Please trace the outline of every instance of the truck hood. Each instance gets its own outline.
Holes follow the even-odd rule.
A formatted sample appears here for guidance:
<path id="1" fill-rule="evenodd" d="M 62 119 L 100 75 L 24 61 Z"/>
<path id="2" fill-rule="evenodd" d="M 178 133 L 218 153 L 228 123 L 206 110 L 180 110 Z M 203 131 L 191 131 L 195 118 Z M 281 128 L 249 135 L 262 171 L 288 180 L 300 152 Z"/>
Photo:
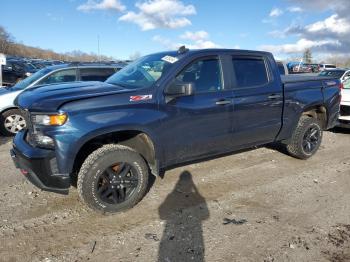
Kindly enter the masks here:
<path id="1" fill-rule="evenodd" d="M 16 98 L 15 103 L 18 107 L 31 111 L 40 112 L 51 112 L 57 111 L 60 106 L 71 101 L 107 95 L 128 92 L 130 90 L 114 85 L 101 82 L 76 82 L 72 83 L 58 84 L 37 86 L 25 90 Z"/>

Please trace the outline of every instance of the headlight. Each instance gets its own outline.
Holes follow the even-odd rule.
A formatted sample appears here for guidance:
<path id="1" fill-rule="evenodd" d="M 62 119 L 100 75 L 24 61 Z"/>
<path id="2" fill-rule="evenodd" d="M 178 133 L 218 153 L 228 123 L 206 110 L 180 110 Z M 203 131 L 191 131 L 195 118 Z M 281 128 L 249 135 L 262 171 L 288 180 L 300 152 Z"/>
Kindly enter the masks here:
<path id="1" fill-rule="evenodd" d="M 66 113 L 62 114 L 44 115 L 33 115 L 32 119 L 33 123 L 33 124 L 49 126 L 60 126 L 64 124 L 67 120 L 68 117 Z"/>
<path id="2" fill-rule="evenodd" d="M 26 71 L 25 76 L 29 77 L 30 75 L 31 77 L 31 73 L 27 72 Z"/>

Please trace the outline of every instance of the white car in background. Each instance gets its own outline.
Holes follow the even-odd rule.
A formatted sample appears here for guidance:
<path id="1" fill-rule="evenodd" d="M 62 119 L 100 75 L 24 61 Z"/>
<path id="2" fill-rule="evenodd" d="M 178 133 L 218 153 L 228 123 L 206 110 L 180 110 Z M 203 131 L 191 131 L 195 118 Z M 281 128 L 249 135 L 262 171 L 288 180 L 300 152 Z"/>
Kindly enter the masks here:
<path id="1" fill-rule="evenodd" d="M 342 91 L 341 89 L 342 98 L 340 108 L 340 114 L 339 118 L 340 126 L 349 128 L 350 126 L 350 78 L 349 78 L 342 83 Z"/>
<path id="2" fill-rule="evenodd" d="M 320 64 L 319 69 L 319 71 L 323 71 L 329 69 L 333 69 L 337 68 L 337 66 L 333 64 Z"/>
<path id="3" fill-rule="evenodd" d="M 116 65 L 92 64 L 81 64 L 74 63 L 70 64 L 63 64 L 51 66 L 42 69 L 21 81 L 12 87 L 4 87 L 0 88 L 0 131 L 2 135 L 9 136 L 14 135 L 26 126 L 26 121 L 19 108 L 18 108 L 13 104 L 17 96 L 26 89 L 33 88 L 40 85 L 57 84 L 78 81 L 104 81 L 109 77 L 121 69 L 121 67 Z"/>

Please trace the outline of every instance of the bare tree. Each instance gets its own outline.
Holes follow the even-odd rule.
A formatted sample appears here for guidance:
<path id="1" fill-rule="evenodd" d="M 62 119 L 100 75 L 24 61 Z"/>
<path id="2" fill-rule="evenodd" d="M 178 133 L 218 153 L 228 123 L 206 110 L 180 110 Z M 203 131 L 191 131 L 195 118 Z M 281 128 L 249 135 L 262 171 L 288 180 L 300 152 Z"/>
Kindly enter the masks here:
<path id="1" fill-rule="evenodd" d="M 8 49 L 10 45 L 13 41 L 12 36 L 6 31 L 4 27 L 0 26 L 0 53 L 7 53 Z"/>

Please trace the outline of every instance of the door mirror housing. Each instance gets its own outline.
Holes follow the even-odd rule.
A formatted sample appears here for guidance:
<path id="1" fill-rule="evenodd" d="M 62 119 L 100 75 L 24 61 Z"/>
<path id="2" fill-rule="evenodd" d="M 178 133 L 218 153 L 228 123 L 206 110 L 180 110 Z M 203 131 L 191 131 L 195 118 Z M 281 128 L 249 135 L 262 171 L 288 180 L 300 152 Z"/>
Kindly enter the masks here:
<path id="1" fill-rule="evenodd" d="M 164 91 L 164 94 L 167 96 L 171 97 L 190 96 L 194 94 L 195 88 L 195 84 L 191 82 L 187 83 L 183 83 L 173 82 L 172 84 L 167 87 Z"/>

